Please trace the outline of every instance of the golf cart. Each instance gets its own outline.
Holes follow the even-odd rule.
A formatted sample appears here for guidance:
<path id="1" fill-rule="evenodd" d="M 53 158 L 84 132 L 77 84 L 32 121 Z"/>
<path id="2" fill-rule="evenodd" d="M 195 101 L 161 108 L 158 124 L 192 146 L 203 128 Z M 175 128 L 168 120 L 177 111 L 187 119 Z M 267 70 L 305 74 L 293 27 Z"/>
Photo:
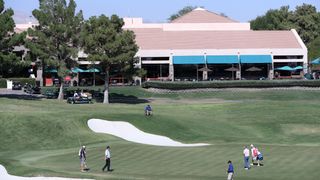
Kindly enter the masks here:
<path id="1" fill-rule="evenodd" d="M 29 94 L 41 94 L 41 88 L 38 86 L 34 86 L 30 84 L 26 83 L 24 87 L 24 92 L 28 93 Z"/>
<path id="2" fill-rule="evenodd" d="M 18 81 L 14 81 L 13 83 L 12 90 L 22 90 L 22 86 L 20 82 Z"/>
<path id="3" fill-rule="evenodd" d="M 92 98 L 90 97 L 77 97 L 79 98 L 73 97 L 68 97 L 67 102 L 67 103 L 74 104 L 90 104 L 94 103 L 92 102 Z"/>

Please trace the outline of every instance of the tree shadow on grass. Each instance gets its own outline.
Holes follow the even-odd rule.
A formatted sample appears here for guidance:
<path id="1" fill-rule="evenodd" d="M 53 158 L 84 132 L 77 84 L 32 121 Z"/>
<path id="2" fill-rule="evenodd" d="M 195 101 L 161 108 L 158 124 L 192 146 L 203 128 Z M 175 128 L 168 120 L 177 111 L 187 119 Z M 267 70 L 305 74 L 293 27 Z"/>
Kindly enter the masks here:
<path id="1" fill-rule="evenodd" d="M 0 94 L 0 98 L 18 99 L 23 100 L 39 100 L 43 98 L 43 97 L 37 95 L 23 94 Z"/>
<path id="2" fill-rule="evenodd" d="M 110 103 L 115 103 L 132 104 L 137 104 L 148 103 L 151 102 L 147 99 L 141 99 L 135 96 L 130 95 L 128 96 L 123 94 L 111 93 L 109 95 L 109 99 Z M 103 97 L 102 97 L 98 99 L 95 100 L 98 102 L 103 102 Z"/>

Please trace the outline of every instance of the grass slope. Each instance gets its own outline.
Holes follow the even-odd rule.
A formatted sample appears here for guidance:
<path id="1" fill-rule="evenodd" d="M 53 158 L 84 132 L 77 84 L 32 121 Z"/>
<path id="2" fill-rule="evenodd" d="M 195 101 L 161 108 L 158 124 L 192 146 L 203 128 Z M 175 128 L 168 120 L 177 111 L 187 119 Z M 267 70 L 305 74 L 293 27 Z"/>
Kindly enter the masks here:
<path id="1" fill-rule="evenodd" d="M 155 94 L 136 87 L 111 89 L 113 98 L 124 97 L 132 97 L 140 99 L 150 99 L 156 114 L 150 118 L 144 117 L 142 111 L 145 104 L 123 104 L 117 103 L 110 105 L 97 104 L 87 105 L 71 105 L 54 100 L 23 100 L 0 98 L 0 163 L 6 166 L 9 172 L 16 175 L 33 176 L 42 175 L 104 179 L 226 179 L 226 160 L 231 159 L 234 163 L 236 174 L 236 179 L 257 179 L 268 180 L 274 179 L 285 180 L 316 179 L 319 159 L 317 155 L 320 149 L 320 121 L 318 117 L 318 105 L 320 101 L 320 92 L 315 91 L 279 90 L 253 91 L 222 91 L 199 93 L 191 93 Z M 205 142 L 213 145 L 206 147 L 182 148 L 149 146 L 140 144 L 131 143 L 110 135 L 96 134 L 88 129 L 86 121 L 91 118 L 98 118 L 112 120 L 128 121 L 144 131 L 167 136 L 173 139 L 187 143 Z M 243 170 L 242 145 L 257 144 L 264 154 L 266 162 L 264 167 L 256 167 L 248 171 Z M 79 146 L 79 141 L 88 146 L 88 164 L 92 170 L 88 173 L 80 173 L 77 153 Z M 101 169 L 104 163 L 103 159 L 104 149 L 107 144 L 111 146 L 113 173 L 102 173 Z"/>

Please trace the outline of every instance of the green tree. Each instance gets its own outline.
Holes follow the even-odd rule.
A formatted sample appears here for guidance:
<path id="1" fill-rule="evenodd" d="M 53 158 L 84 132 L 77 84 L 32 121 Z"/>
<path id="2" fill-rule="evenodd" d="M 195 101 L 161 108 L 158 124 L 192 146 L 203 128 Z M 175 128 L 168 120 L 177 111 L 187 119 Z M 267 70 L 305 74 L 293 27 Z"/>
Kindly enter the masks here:
<path id="1" fill-rule="evenodd" d="M 84 24 L 82 33 L 81 34 L 81 39 L 82 45 L 84 52 L 88 54 L 88 59 L 91 61 L 99 61 L 103 71 L 105 74 L 105 82 L 104 99 L 103 103 L 108 104 L 109 102 L 109 74 L 112 67 L 118 67 L 121 71 L 123 73 L 127 72 L 127 75 L 131 74 L 132 77 L 134 71 L 132 70 L 136 61 L 134 57 L 138 50 L 138 47 L 135 42 L 135 36 L 133 32 L 128 30 L 123 30 L 122 27 L 124 23 L 122 19 L 115 15 L 112 15 L 111 18 L 102 15 L 98 17 L 93 16 Z"/>
<path id="2" fill-rule="evenodd" d="M 294 26 L 294 25 L 290 20 L 293 15 L 294 14 L 290 11 L 289 10 L 289 6 L 284 6 L 277 10 L 270 10 L 263 16 L 258 16 L 256 19 L 251 21 L 251 28 L 254 30 L 289 30 L 296 26 Z"/>
<path id="3" fill-rule="evenodd" d="M 188 13 L 197 8 L 196 6 L 187 6 L 182 9 L 178 11 L 178 13 L 171 15 L 168 19 L 168 21 L 172 21 Z"/>
<path id="4" fill-rule="evenodd" d="M 295 12 L 294 10 L 293 15 L 291 19 L 292 23 L 294 23 L 297 31 L 304 42 L 308 45 L 315 39 L 320 35 L 320 16 L 316 9 L 317 8 L 312 5 L 306 4 L 301 5 L 303 6 L 297 6 Z"/>
<path id="5" fill-rule="evenodd" d="M 319 36 L 314 40 L 312 41 L 308 47 L 308 54 L 309 60 L 312 60 L 316 58 L 320 57 L 320 36 Z"/>
<path id="6" fill-rule="evenodd" d="M 71 67 L 75 65 L 74 59 L 77 56 L 79 48 L 79 37 L 81 30 L 81 26 L 83 22 L 83 18 L 82 11 L 76 13 L 76 4 L 74 0 L 70 0 L 68 5 L 66 0 L 39 0 L 39 9 L 32 10 L 33 16 L 39 21 L 39 25 L 32 29 L 27 30 L 32 39 L 28 41 L 27 46 L 30 50 L 33 56 L 41 60 L 42 67 L 49 66 L 55 66 L 58 70 L 58 75 L 61 81 L 60 89 L 58 99 L 63 99 L 63 91 L 64 77 L 68 74 Z"/>
<path id="7" fill-rule="evenodd" d="M 277 10 L 270 10 L 264 15 L 258 17 L 250 22 L 251 24 L 251 28 L 255 30 L 285 30 L 296 29 L 301 38 L 307 46 L 316 38 L 320 35 L 320 13 L 317 12 L 316 8 L 312 5 L 304 4 L 296 7 L 295 11 L 290 11 L 288 6 L 284 6 Z"/>
<path id="8" fill-rule="evenodd" d="M 1 76 L 8 76 L 9 72 L 14 72 L 22 67 L 29 65 L 29 63 L 24 61 L 23 61 L 13 53 L 14 46 L 18 45 L 22 45 L 24 41 L 25 33 L 18 34 L 14 33 L 14 29 L 15 25 L 14 21 L 12 17 L 14 13 L 12 9 L 5 9 L 3 0 L 0 0 L 0 70 Z"/>

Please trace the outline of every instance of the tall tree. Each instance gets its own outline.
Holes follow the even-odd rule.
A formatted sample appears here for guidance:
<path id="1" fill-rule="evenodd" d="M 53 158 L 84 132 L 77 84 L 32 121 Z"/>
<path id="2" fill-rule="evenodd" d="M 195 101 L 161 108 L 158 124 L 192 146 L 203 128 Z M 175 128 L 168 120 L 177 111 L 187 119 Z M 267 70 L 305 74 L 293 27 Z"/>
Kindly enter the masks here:
<path id="1" fill-rule="evenodd" d="M 250 22 L 252 29 L 257 30 L 283 30 L 296 29 L 302 39 L 307 46 L 316 38 L 320 35 L 320 13 L 318 13 L 316 9 L 313 5 L 304 4 L 296 7 L 295 11 L 290 11 L 288 6 L 284 6 L 277 10 L 270 10 L 264 15 L 258 17 Z"/>
<path id="2" fill-rule="evenodd" d="M 42 66 L 53 65 L 58 69 L 58 74 L 61 84 L 58 99 L 63 99 L 63 91 L 64 77 L 69 73 L 69 69 L 74 65 L 74 58 L 76 58 L 79 48 L 79 38 L 83 21 L 82 11 L 76 13 L 76 4 L 74 0 L 70 0 L 68 5 L 66 0 L 39 0 L 40 5 L 38 9 L 33 10 L 33 15 L 38 21 L 40 24 L 33 29 L 29 29 L 28 32 L 32 38 L 28 41 L 27 46 L 30 50 L 33 56 L 41 60 Z"/>
<path id="3" fill-rule="evenodd" d="M 172 21 L 188 13 L 197 8 L 196 6 L 187 6 L 177 12 L 176 14 L 171 15 L 168 19 L 168 21 Z"/>
<path id="4" fill-rule="evenodd" d="M 12 17 L 14 13 L 12 9 L 5 9 L 3 0 L 0 0 L 0 75 L 3 76 L 8 76 L 9 72 L 15 72 L 16 68 L 22 67 L 28 65 L 28 63 L 24 62 L 13 53 L 13 50 L 14 46 L 23 44 L 25 35 L 25 33 L 17 34 L 14 33 L 14 29 L 15 25 L 14 21 Z"/>
<path id="5" fill-rule="evenodd" d="M 300 6 L 297 6 L 295 12 L 294 10 L 293 15 L 291 20 L 295 25 L 297 31 L 304 42 L 308 45 L 315 39 L 319 36 L 320 36 L 320 15 L 317 11 L 316 9 L 317 8 L 312 5 L 306 4 L 304 4 Z"/>
<path id="6" fill-rule="evenodd" d="M 319 36 L 314 40 L 312 41 L 308 47 L 308 56 L 310 60 L 312 60 L 316 58 L 320 57 L 320 36 Z"/>
<path id="7" fill-rule="evenodd" d="M 82 45 L 84 52 L 88 54 L 88 59 L 92 61 L 99 61 L 102 68 L 105 74 L 105 82 L 104 99 L 103 103 L 108 104 L 109 102 L 109 74 L 112 67 L 118 66 L 122 72 L 129 72 L 133 67 L 135 61 L 134 57 L 138 50 L 138 47 L 135 42 L 135 36 L 133 32 L 128 30 L 123 30 L 122 27 L 124 23 L 122 19 L 115 15 L 112 15 L 111 18 L 102 15 L 98 17 L 94 16 L 84 23 L 82 34 L 81 32 Z"/>
<path id="8" fill-rule="evenodd" d="M 289 6 L 282 6 L 280 9 L 270 10 L 264 15 L 263 16 L 259 16 L 254 20 L 251 21 L 251 28 L 255 30 L 289 30 L 294 27 L 295 27 L 293 23 L 291 23 L 290 19 L 292 18 L 293 14 L 290 10 L 289 12 Z"/>

